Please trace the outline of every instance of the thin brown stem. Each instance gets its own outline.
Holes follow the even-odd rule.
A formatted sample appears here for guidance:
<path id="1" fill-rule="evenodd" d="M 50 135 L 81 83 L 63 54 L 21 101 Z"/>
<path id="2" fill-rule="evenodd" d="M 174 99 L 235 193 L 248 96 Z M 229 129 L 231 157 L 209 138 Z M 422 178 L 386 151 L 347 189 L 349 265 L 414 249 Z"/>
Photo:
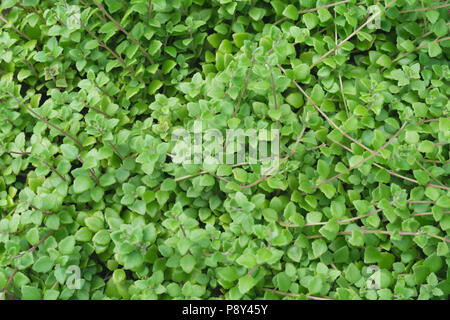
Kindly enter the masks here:
<path id="1" fill-rule="evenodd" d="M 16 28 L 12 23 L 10 24 L 6 18 L 0 13 L 0 20 L 6 24 L 6 25 L 10 25 L 13 30 L 17 33 L 24 38 L 29 41 L 32 39 L 25 34 Z"/>
<path id="2" fill-rule="evenodd" d="M 341 47 L 342 45 L 353 37 L 360 32 L 363 28 L 374 20 L 379 15 L 380 15 L 381 11 L 378 11 L 378 12 L 369 17 L 368 19 L 353 32 L 332 49 L 330 50 L 313 63 L 310 67 L 311 70 L 315 66 L 322 61 L 332 53 Z M 397 0 L 394 0 L 387 4 L 385 8 L 386 9 L 393 5 Z"/>
<path id="3" fill-rule="evenodd" d="M 318 10 L 335 6 L 342 4 L 348 3 L 350 1 L 348 0 L 344 0 L 342 1 L 337 2 L 330 4 L 329 4 L 314 8 L 301 10 L 298 11 L 298 14 L 302 14 L 312 12 L 318 11 Z M 274 25 L 276 25 L 286 21 L 286 18 L 282 18 L 274 23 Z"/>
<path id="4" fill-rule="evenodd" d="M 36 70 L 30 62 L 25 59 L 22 62 L 27 66 L 36 78 L 39 78 L 39 76 Z"/>
<path id="5" fill-rule="evenodd" d="M 121 155 L 117 147 L 112 141 L 108 140 L 107 139 L 107 143 L 119 157 L 121 160 L 123 162 L 125 158 Z M 96 127 L 97 131 L 101 134 L 102 138 L 104 137 L 104 132 L 98 127 Z"/>
<path id="6" fill-rule="evenodd" d="M 424 38 L 433 33 L 432 29 L 431 31 L 428 32 L 419 37 L 412 40 L 412 43 L 414 43 Z M 448 25 L 446 26 L 450 25 L 450 23 L 449 21 L 446 25 Z"/>
<path id="7" fill-rule="evenodd" d="M 207 171 L 203 171 L 205 170 L 201 171 L 197 173 L 184 176 L 176 178 L 173 180 L 176 182 L 191 178 L 192 177 L 194 177 L 202 174 L 207 173 Z"/>
<path id="8" fill-rule="evenodd" d="M 313 151 L 321 148 L 321 147 L 326 145 L 327 144 L 323 143 L 319 145 L 311 148 L 306 149 L 307 152 Z"/>
<path id="9" fill-rule="evenodd" d="M 6 286 L 3 290 L 2 295 L 0 297 L 0 301 L 5 299 L 7 291 L 12 282 L 13 279 L 18 270 L 18 268 L 15 268 L 8 279 L 8 281 Z"/>
<path id="10" fill-rule="evenodd" d="M 424 8 L 421 8 L 411 9 L 399 11 L 400 14 L 404 13 L 408 13 L 417 12 L 433 10 L 443 8 L 450 6 L 450 3 L 446 3 L 441 5 Z"/>
<path id="11" fill-rule="evenodd" d="M 360 161 L 356 164 L 352 166 L 348 169 L 349 172 L 356 168 L 367 161 L 376 156 L 379 152 L 387 147 L 398 135 L 405 127 L 407 123 L 405 122 L 404 122 L 401 128 L 391 137 L 387 143 L 382 146 L 377 150 L 372 152 L 369 156 Z M 342 176 L 343 174 L 344 173 L 339 173 L 333 177 L 323 182 L 318 184 L 313 187 L 313 190 L 338 178 Z"/>
<path id="12" fill-rule="evenodd" d="M 55 212 L 44 210 L 38 208 L 32 204 L 28 205 L 34 210 L 39 211 L 39 210 L 43 212 L 42 213 L 45 215 L 49 215 L 47 216 L 55 214 Z"/>
<path id="13" fill-rule="evenodd" d="M 376 166 L 387 171 L 389 174 L 395 176 L 404 180 L 408 181 L 418 184 L 420 183 L 416 180 L 399 174 L 380 165 L 376 163 L 372 163 Z M 423 185 L 428 186 L 446 190 L 450 190 L 450 188 L 449 187 L 433 184 L 428 184 L 428 183 Z"/>
<path id="14" fill-rule="evenodd" d="M 7 93 L 16 100 L 19 104 L 19 105 L 23 105 L 29 113 L 30 113 L 40 120 L 59 132 L 72 140 L 79 146 L 83 149 L 83 146 L 79 140 L 67 132 L 63 130 L 57 126 L 48 121 L 47 119 L 42 117 L 31 108 L 25 105 L 24 104 L 25 102 L 29 100 L 29 98 L 28 97 L 25 101 L 21 101 L 9 92 Z"/>
<path id="15" fill-rule="evenodd" d="M 240 96 L 239 96 L 237 104 L 233 113 L 232 118 L 236 118 L 241 103 L 249 81 L 252 71 L 255 61 L 254 57 L 252 57 L 252 62 L 250 67 L 249 68 L 246 79 L 245 78 L 244 84 L 241 90 Z M 222 151 L 225 152 L 226 149 L 228 145 L 229 139 L 229 132 L 227 129 L 224 146 Z"/>
<path id="16" fill-rule="evenodd" d="M 343 135 L 366 150 L 370 152 L 374 152 L 372 150 L 350 136 L 334 123 L 334 121 L 329 118 L 321 109 L 312 99 L 302 88 L 297 82 L 296 80 L 291 80 L 294 84 L 300 91 L 312 104 L 319 113 L 336 129 Z M 278 66 L 283 73 L 287 73 L 285 69 L 279 65 Z"/>
<path id="17" fill-rule="evenodd" d="M 55 168 L 46 161 L 44 160 L 41 161 L 53 172 L 60 177 L 63 181 L 67 181 L 68 180 L 55 169 L 57 168 Z"/>
<path id="18" fill-rule="evenodd" d="M 404 180 L 412 182 L 416 184 L 420 183 L 416 180 L 399 174 L 382 166 L 375 162 L 373 162 L 373 165 L 379 168 L 387 171 L 390 175 L 395 176 Z M 329 140 L 350 152 L 353 153 L 353 150 L 339 142 L 332 139 L 328 137 Z M 425 184 L 425 186 L 428 186 L 442 189 L 446 190 L 450 190 L 450 188 L 444 186 L 432 184 Z"/>
<path id="19" fill-rule="evenodd" d="M 438 239 L 442 241 L 450 243 L 450 239 L 444 238 L 446 237 L 441 237 L 430 233 L 416 232 L 397 231 L 399 235 L 416 236 L 424 235 Z M 362 230 L 358 230 L 363 234 L 380 234 L 391 235 L 395 233 L 393 231 L 375 230 L 368 230 L 364 229 Z M 322 238 L 323 237 L 320 233 L 315 235 L 307 236 L 308 239 Z M 348 235 L 352 234 L 352 231 L 342 231 L 344 232 L 339 232 L 338 235 Z"/>
<path id="20" fill-rule="evenodd" d="M 305 127 L 303 127 L 302 130 L 298 136 L 295 144 L 290 153 L 285 156 L 281 161 L 279 161 L 278 165 L 273 167 L 269 170 L 267 174 L 264 175 L 252 183 L 251 183 L 247 185 L 241 186 L 241 189 L 245 189 L 250 188 L 258 184 L 263 181 L 267 180 L 267 178 L 285 162 L 288 158 L 294 154 L 297 146 L 303 136 L 303 135 L 305 131 Z"/>
<path id="21" fill-rule="evenodd" d="M 126 69 L 136 76 L 137 80 L 141 81 L 139 82 L 144 82 L 142 78 L 136 75 L 136 73 L 133 67 L 127 65 L 123 58 L 113 50 L 107 46 L 105 42 L 104 42 L 95 35 L 92 31 L 88 29 L 86 25 L 75 15 L 76 16 L 74 16 L 77 21 L 85 30 L 88 34 L 98 42 L 100 46 L 107 50 L 109 52 L 120 62 L 124 69 Z M 60 23 L 64 23 L 61 20 Z"/>
<path id="22" fill-rule="evenodd" d="M 85 106 L 90 109 L 95 111 L 96 112 L 101 114 L 105 116 L 106 118 L 111 119 L 112 117 L 103 111 L 95 107 L 93 107 L 88 104 L 85 105 Z"/>
<path id="23" fill-rule="evenodd" d="M 422 213 L 414 213 L 409 216 L 424 216 L 433 215 L 433 212 L 424 212 Z M 445 214 L 449 214 L 450 212 L 450 211 L 444 211 L 441 213 Z"/>
<path id="24" fill-rule="evenodd" d="M 67 132 L 50 122 L 45 118 L 42 117 L 29 107 L 27 106 L 24 107 L 32 114 L 40 120 L 67 137 L 74 141 L 79 147 L 83 148 L 83 146 L 79 140 Z"/>
<path id="25" fill-rule="evenodd" d="M 348 107 L 344 92 L 343 88 L 343 84 L 341 75 L 340 71 L 338 71 L 338 75 L 340 87 L 340 92 L 342 96 L 347 117 L 348 118 L 350 117 L 348 109 Z M 334 24 L 335 36 L 335 44 L 337 47 L 338 43 L 338 39 L 337 26 L 338 25 Z M 336 20 L 336 11 L 334 11 L 334 17 Z M 337 55 L 337 51 L 335 51 L 335 55 Z"/>
<path id="26" fill-rule="evenodd" d="M 225 179 L 227 178 L 222 177 L 210 172 L 208 172 L 210 175 L 218 179 L 227 183 L 231 182 L 229 181 L 231 180 Z"/>
<path id="27" fill-rule="evenodd" d="M 366 214 L 340 220 L 337 221 L 338 224 L 342 224 L 359 220 L 368 217 L 377 213 L 383 210 L 382 208 L 378 208 L 378 209 L 372 211 Z M 297 228 L 301 226 L 294 224 L 290 224 L 280 220 L 281 221 L 278 221 L 279 224 L 285 227 L 292 228 Z M 314 226 L 326 225 L 328 223 L 326 222 L 310 222 L 312 223 L 307 223 L 303 225 L 303 227 Z M 409 204 L 424 203 L 431 204 L 435 202 L 431 201 L 422 201 L 412 200 L 408 200 L 405 202 Z M 427 212 L 425 213 L 414 213 L 410 215 L 412 216 L 430 215 L 433 213 L 431 212 Z M 388 203 L 392 205 L 394 202 L 394 200 Z M 450 211 L 445 211 L 444 214 L 450 213 Z"/>
<path id="28" fill-rule="evenodd" d="M 182 232 L 184 238 L 188 238 L 187 237 L 186 233 L 182 224 L 180 222 L 179 228 L 180 226 L 180 229 Z M 190 250 L 189 248 L 187 251 L 187 253 L 192 255 L 191 251 Z"/>
<path id="29" fill-rule="evenodd" d="M 276 88 L 274 79 L 272 70 L 270 73 L 271 81 L 271 86 L 273 95 L 274 103 L 274 107 L 276 111 L 278 108 L 276 93 Z M 279 120 L 276 120 L 276 125 L 278 131 L 279 129 Z M 278 154 L 280 154 L 280 146 L 278 146 Z"/>
<path id="30" fill-rule="evenodd" d="M 153 7 L 152 0 L 149 0 L 149 19 L 152 19 Z"/>
<path id="31" fill-rule="evenodd" d="M 264 291 L 266 291 L 281 295 L 292 297 L 300 297 L 300 294 L 285 292 L 269 288 L 263 288 Z M 327 297 L 318 297 L 309 295 L 305 295 L 306 297 L 307 298 L 313 300 L 334 300 L 334 299 Z"/>
<path id="32" fill-rule="evenodd" d="M 91 167 L 89 170 L 89 174 L 92 180 L 98 185 L 100 185 L 100 182 L 98 178 L 95 173 L 95 172 Z M 77 159 L 83 164 L 84 162 L 80 155 L 78 155 Z"/>
<path id="33" fill-rule="evenodd" d="M 14 259 L 20 258 L 21 257 L 26 253 L 30 253 L 37 249 L 37 247 L 45 241 L 45 240 L 56 232 L 56 230 L 53 230 L 48 233 L 42 238 L 40 239 L 38 243 L 37 243 L 33 246 L 24 252 L 17 255 Z"/>
<path id="34" fill-rule="evenodd" d="M 107 22 L 107 20 L 102 16 L 97 12 L 99 11 L 95 11 L 94 13 L 105 25 Z M 89 4 L 83 0 L 80 0 L 80 1 L 83 5 L 86 8 L 90 8 Z"/>
<path id="35" fill-rule="evenodd" d="M 239 96 L 237 104 L 233 114 L 233 118 L 235 118 L 237 114 L 241 103 L 245 92 L 248 85 L 249 81 L 251 75 L 255 60 L 256 59 L 252 58 L 252 62 L 251 66 L 250 66 L 243 86 L 241 90 L 240 96 Z"/>
<path id="36" fill-rule="evenodd" d="M 5 153 L 13 154 L 22 155 L 28 155 L 32 153 L 30 152 L 26 152 L 10 151 L 5 151 Z"/>
<path id="37" fill-rule="evenodd" d="M 399 60 L 416 51 L 428 46 L 429 44 L 433 43 L 437 43 L 448 40 L 450 39 L 450 37 L 446 37 L 444 38 L 439 38 L 421 45 L 407 52 L 406 52 L 393 60 L 392 59 L 392 64 L 394 64 L 398 62 Z M 382 70 L 383 70 L 386 68 L 384 67 Z"/>
<path id="38" fill-rule="evenodd" d="M 435 118 L 433 119 L 422 119 L 417 123 L 419 124 L 433 122 L 439 122 L 441 118 Z M 447 119 L 450 119 L 450 117 L 447 117 Z"/>
<path id="39" fill-rule="evenodd" d="M 424 171 L 426 172 L 428 176 L 434 180 L 439 184 L 442 186 L 446 186 L 439 180 L 430 172 L 421 164 L 420 163 L 420 162 L 416 160 L 417 161 L 415 161 L 418 166 Z"/>
<path id="40" fill-rule="evenodd" d="M 95 0 L 93 0 L 93 1 L 98 8 L 107 16 L 110 21 L 112 21 L 115 26 L 122 32 L 126 35 L 128 39 L 129 39 L 138 46 L 140 50 L 147 60 L 153 65 L 154 63 L 153 59 L 152 59 L 148 53 L 142 46 L 138 40 L 137 40 L 127 31 L 125 29 L 119 22 L 114 19 L 104 7 L 102 4 Z M 162 76 L 158 69 L 158 75 L 161 80 L 163 80 Z"/>

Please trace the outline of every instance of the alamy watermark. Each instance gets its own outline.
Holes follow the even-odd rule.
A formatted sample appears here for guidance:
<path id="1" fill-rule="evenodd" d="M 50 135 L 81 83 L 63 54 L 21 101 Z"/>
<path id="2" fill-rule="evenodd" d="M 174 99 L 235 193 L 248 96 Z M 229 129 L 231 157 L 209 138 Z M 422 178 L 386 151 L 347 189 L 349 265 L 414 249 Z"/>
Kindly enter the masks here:
<path id="1" fill-rule="evenodd" d="M 81 28 L 81 13 L 80 6 L 76 5 L 70 5 L 64 0 L 61 1 L 57 3 L 58 7 L 60 10 L 58 14 L 60 19 L 64 21 L 68 29 L 72 31 L 76 30 Z"/>
<path id="2" fill-rule="evenodd" d="M 66 275 L 68 275 L 67 279 L 65 280 L 65 284 L 68 289 L 73 290 L 80 290 L 82 285 L 81 276 L 81 270 L 79 266 L 75 265 L 70 265 L 64 270 Z M 60 269 L 60 265 L 58 263 L 55 268 L 56 270 Z"/>
<path id="3" fill-rule="evenodd" d="M 381 287 L 381 273 L 379 267 L 376 265 L 370 265 L 367 269 L 368 274 L 370 274 L 366 282 L 366 286 L 368 289 L 372 289 L 379 290 Z"/>
<path id="4" fill-rule="evenodd" d="M 370 29 L 380 29 L 381 27 L 381 14 L 382 12 L 380 8 L 376 5 L 373 5 L 368 8 L 368 13 L 372 14 L 372 15 L 369 19 L 370 21 L 367 26 Z"/>
<path id="5" fill-rule="evenodd" d="M 280 152 L 280 134 L 278 129 L 227 129 L 225 137 L 219 129 L 209 129 L 203 130 L 202 121 L 196 120 L 193 125 L 190 131 L 184 128 L 178 128 L 173 131 L 171 138 L 175 145 L 172 151 L 172 162 L 179 164 L 193 164 L 212 165 L 227 164 L 231 165 L 248 164 L 261 164 L 261 175 L 274 173 L 279 164 Z"/>

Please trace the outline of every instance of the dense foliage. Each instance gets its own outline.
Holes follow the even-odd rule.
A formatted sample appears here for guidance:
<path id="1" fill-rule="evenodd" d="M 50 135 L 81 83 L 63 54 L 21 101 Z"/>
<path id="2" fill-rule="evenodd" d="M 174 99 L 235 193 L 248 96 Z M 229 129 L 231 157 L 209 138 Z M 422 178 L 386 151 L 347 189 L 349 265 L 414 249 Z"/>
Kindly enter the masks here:
<path id="1" fill-rule="evenodd" d="M 450 137 L 448 3 L 432 0 L 361 1 L 299 0 L 1 0 L 0 43 L 0 299 L 446 299 L 450 292 L 450 186 Z M 177 128 L 192 128 L 194 120 L 201 120 L 204 127 L 224 131 L 228 128 L 280 128 L 282 161 L 273 176 L 261 175 L 261 164 L 213 165 L 175 164 L 171 158 L 174 146 L 170 133 Z"/>

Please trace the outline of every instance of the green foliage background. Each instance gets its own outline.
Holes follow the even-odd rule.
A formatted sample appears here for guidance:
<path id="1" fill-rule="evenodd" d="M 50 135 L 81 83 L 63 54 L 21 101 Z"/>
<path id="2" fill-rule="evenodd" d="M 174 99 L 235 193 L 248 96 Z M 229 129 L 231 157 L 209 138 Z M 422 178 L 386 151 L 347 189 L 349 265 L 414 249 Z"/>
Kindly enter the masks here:
<path id="1" fill-rule="evenodd" d="M 0 55 L 0 294 L 1 299 L 445 299 L 450 294 L 449 249 L 450 214 L 449 161 L 450 137 L 448 3 L 431 0 L 364 1 L 264 0 L 71 0 L 3 0 L 1 4 Z M 202 120 L 204 128 L 280 129 L 282 161 L 274 177 L 261 176 L 261 165 L 177 165 L 170 161 L 174 146 L 169 137 L 175 128 L 191 128 L 195 120 Z M 80 267 L 81 285 L 77 290 L 68 286 L 71 265 Z M 381 12 L 376 20 L 371 12 Z M 379 11 L 368 11 L 373 4 Z"/>

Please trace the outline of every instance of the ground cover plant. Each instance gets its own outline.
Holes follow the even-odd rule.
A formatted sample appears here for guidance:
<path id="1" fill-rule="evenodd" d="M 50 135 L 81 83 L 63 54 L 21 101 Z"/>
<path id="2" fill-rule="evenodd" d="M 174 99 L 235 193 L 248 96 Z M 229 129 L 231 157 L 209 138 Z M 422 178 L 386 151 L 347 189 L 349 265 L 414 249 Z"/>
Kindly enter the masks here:
<path id="1" fill-rule="evenodd" d="M 448 2 L 432 0 L 323 0 L 3 0 L 0 5 L 0 299 L 425 299 L 447 299 L 450 292 L 450 175 L 449 146 L 450 138 Z M 259 163 L 215 164 L 183 164 L 173 162 L 176 146 L 171 137 L 176 128 L 192 129 L 195 121 L 225 133 L 227 129 L 279 129 L 280 163 L 267 175 Z"/>

